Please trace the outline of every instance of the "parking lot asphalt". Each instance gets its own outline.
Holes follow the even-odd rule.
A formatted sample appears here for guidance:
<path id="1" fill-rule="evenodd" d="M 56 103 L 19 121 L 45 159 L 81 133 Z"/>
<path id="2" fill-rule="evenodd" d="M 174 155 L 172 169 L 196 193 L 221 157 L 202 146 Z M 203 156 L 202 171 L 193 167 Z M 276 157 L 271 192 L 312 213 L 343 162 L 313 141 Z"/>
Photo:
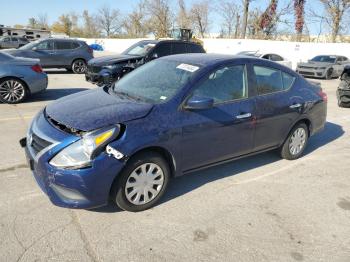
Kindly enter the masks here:
<path id="1" fill-rule="evenodd" d="M 295 161 L 281 160 L 274 151 L 243 159 L 178 178 L 173 180 L 163 201 L 155 208 L 139 213 L 124 212 L 111 205 L 94 210 L 70 210 L 53 206 L 37 185 L 26 164 L 23 150 L 19 147 L 18 140 L 25 136 L 26 130 L 36 112 L 51 101 L 60 97 L 94 87 L 86 82 L 83 76 L 54 70 L 49 72 L 49 87 L 47 91 L 19 105 L 0 104 L 0 186 L 0 261 L 282 261 L 350 261 L 350 109 L 341 108 L 337 106 L 335 93 L 339 80 L 319 81 L 328 95 L 328 121 L 323 132 L 311 138 L 305 156 Z"/>

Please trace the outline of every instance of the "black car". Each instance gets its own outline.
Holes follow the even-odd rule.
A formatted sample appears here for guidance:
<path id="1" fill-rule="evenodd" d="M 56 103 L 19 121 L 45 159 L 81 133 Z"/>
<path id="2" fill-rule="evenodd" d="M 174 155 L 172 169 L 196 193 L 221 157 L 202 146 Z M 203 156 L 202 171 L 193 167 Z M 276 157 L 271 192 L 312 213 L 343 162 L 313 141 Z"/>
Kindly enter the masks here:
<path id="1" fill-rule="evenodd" d="M 87 71 L 85 75 L 87 81 L 91 82 L 98 85 L 109 85 L 118 80 L 123 76 L 133 70 L 137 67 L 157 58 L 170 55 L 188 53 L 205 53 L 204 47 L 197 43 L 188 41 L 172 40 L 144 40 L 134 44 L 119 55 L 107 56 L 96 58 L 89 61 Z"/>
<path id="2" fill-rule="evenodd" d="M 337 94 L 338 102 L 339 107 L 350 107 L 350 66 L 346 66 L 343 71 L 341 75 L 341 82 L 337 90 Z"/>

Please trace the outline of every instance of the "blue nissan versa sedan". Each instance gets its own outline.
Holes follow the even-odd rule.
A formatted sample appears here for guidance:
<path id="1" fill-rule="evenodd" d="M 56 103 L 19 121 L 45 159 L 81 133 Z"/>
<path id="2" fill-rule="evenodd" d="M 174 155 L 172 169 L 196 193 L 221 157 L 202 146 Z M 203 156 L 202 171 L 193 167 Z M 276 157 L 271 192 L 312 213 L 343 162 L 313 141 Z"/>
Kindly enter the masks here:
<path id="1" fill-rule="evenodd" d="M 21 145 L 25 147 L 30 166 L 39 185 L 55 205 L 72 208 L 92 208 L 106 204 L 110 199 L 123 209 L 130 211 L 140 211 L 154 206 L 164 193 L 171 178 L 206 167 L 245 156 L 277 148 L 283 158 L 291 160 L 299 158 L 303 153 L 309 137 L 322 129 L 326 120 L 326 94 L 318 87 L 311 84 L 290 69 L 273 62 L 249 57 L 200 54 L 188 54 L 164 57 L 148 63 L 125 76 L 113 86 L 81 92 L 55 101 L 36 115 L 25 138 L 21 140 Z"/>

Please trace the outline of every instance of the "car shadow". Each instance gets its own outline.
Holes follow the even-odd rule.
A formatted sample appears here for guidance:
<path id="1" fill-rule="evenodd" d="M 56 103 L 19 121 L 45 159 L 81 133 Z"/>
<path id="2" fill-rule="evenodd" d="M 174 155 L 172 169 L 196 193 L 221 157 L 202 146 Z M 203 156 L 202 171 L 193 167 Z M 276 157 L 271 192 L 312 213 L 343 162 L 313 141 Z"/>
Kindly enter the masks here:
<path id="1" fill-rule="evenodd" d="M 51 89 L 47 89 L 42 92 L 35 94 L 34 94 L 27 99 L 23 102 L 21 103 L 28 103 L 42 101 L 48 101 L 55 100 L 59 98 L 79 92 L 87 90 L 90 90 L 87 88 L 63 88 L 55 89 L 49 88 Z"/>
<path id="2" fill-rule="evenodd" d="M 226 177 L 238 175 L 243 172 L 261 167 L 281 160 L 275 149 L 272 151 L 268 152 L 240 159 L 224 164 L 198 171 L 173 179 L 170 183 L 166 193 L 161 201 L 158 205 L 160 205 L 166 202 L 186 194 L 204 185 Z M 323 131 L 310 138 L 309 143 L 304 155 L 310 154 L 317 149 L 324 146 L 341 137 L 344 133 L 343 128 L 339 125 L 329 122 L 327 122 Z M 115 204 L 111 204 L 95 209 L 90 210 L 96 212 L 110 213 L 122 211 Z"/>
<path id="3" fill-rule="evenodd" d="M 65 70 L 66 69 L 44 69 L 44 72 L 47 74 L 74 74 L 73 72 Z"/>

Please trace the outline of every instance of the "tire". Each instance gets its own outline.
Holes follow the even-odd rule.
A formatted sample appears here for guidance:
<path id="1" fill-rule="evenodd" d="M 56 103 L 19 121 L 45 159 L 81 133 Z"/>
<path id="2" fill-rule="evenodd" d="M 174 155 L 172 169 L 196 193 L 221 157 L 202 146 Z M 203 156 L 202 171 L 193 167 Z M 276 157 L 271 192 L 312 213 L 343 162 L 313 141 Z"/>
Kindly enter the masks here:
<path id="1" fill-rule="evenodd" d="M 157 203 L 164 193 L 167 187 L 170 177 L 170 169 L 168 163 L 160 154 L 153 152 L 144 152 L 136 155 L 129 160 L 125 168 L 119 175 L 117 182 L 113 184 L 111 197 L 113 202 L 117 204 L 122 209 L 127 211 L 136 212 L 142 211 L 151 208 Z M 145 190 L 147 190 L 147 199 L 146 197 Z"/>
<path id="2" fill-rule="evenodd" d="M 342 103 L 339 99 L 338 102 L 338 106 L 341 107 L 345 107 L 344 103 Z"/>
<path id="3" fill-rule="evenodd" d="M 28 91 L 25 83 L 22 81 L 16 78 L 5 78 L 1 80 L 0 81 L 0 102 L 10 104 L 15 104 L 23 102 L 27 97 L 28 95 Z"/>
<path id="4" fill-rule="evenodd" d="M 326 80 L 328 80 L 332 79 L 333 73 L 333 69 L 331 68 L 329 68 L 326 73 L 326 77 L 325 75 Z"/>
<path id="5" fill-rule="evenodd" d="M 86 64 L 85 60 L 81 59 L 78 59 L 74 60 L 72 64 L 71 69 L 75 74 L 83 74 L 85 73 L 87 68 L 87 64 Z"/>
<path id="6" fill-rule="evenodd" d="M 293 127 L 293 128 L 289 134 L 283 145 L 281 146 L 280 153 L 281 157 L 288 160 L 294 160 L 300 158 L 303 153 L 308 141 L 308 134 L 309 132 L 308 128 L 305 123 L 300 123 Z"/>

